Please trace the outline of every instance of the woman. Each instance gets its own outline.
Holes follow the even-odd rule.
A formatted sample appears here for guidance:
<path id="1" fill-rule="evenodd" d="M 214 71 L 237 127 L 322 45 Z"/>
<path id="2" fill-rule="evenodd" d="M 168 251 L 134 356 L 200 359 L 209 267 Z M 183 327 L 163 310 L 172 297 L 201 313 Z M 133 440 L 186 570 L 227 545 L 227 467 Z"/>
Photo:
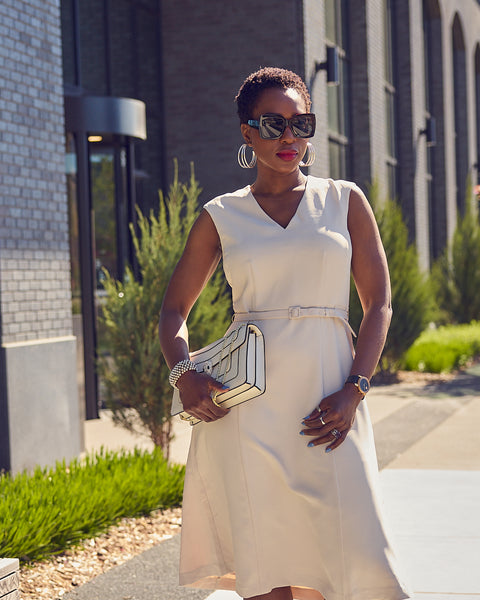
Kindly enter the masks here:
<path id="1" fill-rule="evenodd" d="M 246 599 L 282 600 L 301 599 L 355 600 L 398 599 L 410 597 L 397 575 L 397 566 L 384 529 L 377 496 L 377 465 L 371 426 L 364 397 L 382 350 L 391 316 L 389 278 L 385 256 L 372 211 L 363 193 L 352 183 L 304 176 L 299 167 L 316 128 L 307 87 L 296 74 L 282 69 L 264 68 L 245 79 L 236 99 L 242 135 L 246 144 L 238 154 L 242 167 L 255 163 L 246 158 L 245 149 L 250 146 L 256 158 L 257 176 L 252 185 L 209 201 L 194 225 L 165 297 L 160 320 L 161 345 L 186 412 L 204 421 L 193 428 L 184 491 L 180 584 L 198 587 L 234 589 Z M 228 410 L 216 405 L 211 396 L 223 386 L 205 374 L 197 373 L 189 361 L 187 315 L 221 259 L 231 287 L 236 318 L 232 326 L 247 320 L 259 326 L 265 336 L 267 391 L 261 396 Z M 348 316 L 350 267 L 362 302 L 364 313 L 354 354 Z"/>

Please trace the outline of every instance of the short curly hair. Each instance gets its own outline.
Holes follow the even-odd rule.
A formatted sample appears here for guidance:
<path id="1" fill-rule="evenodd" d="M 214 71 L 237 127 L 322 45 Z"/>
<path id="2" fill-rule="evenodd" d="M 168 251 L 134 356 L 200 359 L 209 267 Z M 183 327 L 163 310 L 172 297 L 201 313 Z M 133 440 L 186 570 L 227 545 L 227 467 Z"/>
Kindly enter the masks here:
<path id="1" fill-rule="evenodd" d="M 311 109 L 311 99 L 307 88 L 302 78 L 295 73 L 285 69 L 273 67 L 264 67 L 249 75 L 245 80 L 240 88 L 235 100 L 237 107 L 237 112 L 241 123 L 247 123 L 252 117 L 255 106 L 264 90 L 272 88 L 295 89 L 301 96 L 305 102 L 307 113 Z"/>

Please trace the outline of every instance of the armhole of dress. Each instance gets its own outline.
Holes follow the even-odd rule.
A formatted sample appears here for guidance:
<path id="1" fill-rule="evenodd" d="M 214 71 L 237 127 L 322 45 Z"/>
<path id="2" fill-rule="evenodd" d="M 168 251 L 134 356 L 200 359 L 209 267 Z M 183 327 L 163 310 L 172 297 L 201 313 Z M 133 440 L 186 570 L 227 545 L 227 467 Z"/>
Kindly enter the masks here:
<path id="1" fill-rule="evenodd" d="M 210 218 L 217 232 L 218 237 L 219 239 L 222 252 L 222 256 L 223 254 L 223 243 L 221 234 L 219 228 L 210 208 L 212 207 L 207 207 L 207 205 L 204 205 L 202 209 Z"/>
<path id="2" fill-rule="evenodd" d="M 230 280 L 231 282 L 230 276 L 226 269 L 225 255 L 224 242 L 220 230 L 216 221 L 213 215 L 211 210 L 211 206 L 204 205 L 202 210 L 204 210 L 209 216 L 217 232 L 218 237 L 220 241 L 222 267 L 228 284 L 231 286 Z"/>
<path id="3" fill-rule="evenodd" d="M 348 223 L 350 204 L 350 198 L 351 192 L 358 189 L 356 185 L 352 184 L 353 185 L 346 186 L 343 188 L 343 192 L 346 193 L 346 201 L 345 199 L 346 205 L 346 209 L 347 231 L 348 229 Z"/>

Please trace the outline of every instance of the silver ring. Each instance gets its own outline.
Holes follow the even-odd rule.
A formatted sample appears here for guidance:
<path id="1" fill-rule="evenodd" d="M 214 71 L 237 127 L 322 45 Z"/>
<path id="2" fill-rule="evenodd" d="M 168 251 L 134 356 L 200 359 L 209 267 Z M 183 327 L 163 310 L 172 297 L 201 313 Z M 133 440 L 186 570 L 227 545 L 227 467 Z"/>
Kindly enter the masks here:
<path id="1" fill-rule="evenodd" d="M 332 429 L 330 433 L 331 433 L 336 440 L 338 440 L 341 436 L 342 434 L 335 428 L 333 429 Z"/>
<path id="2" fill-rule="evenodd" d="M 316 409 L 319 414 L 319 418 L 321 423 L 325 426 L 326 424 L 323 418 L 323 416 L 325 413 L 318 405 Z"/>

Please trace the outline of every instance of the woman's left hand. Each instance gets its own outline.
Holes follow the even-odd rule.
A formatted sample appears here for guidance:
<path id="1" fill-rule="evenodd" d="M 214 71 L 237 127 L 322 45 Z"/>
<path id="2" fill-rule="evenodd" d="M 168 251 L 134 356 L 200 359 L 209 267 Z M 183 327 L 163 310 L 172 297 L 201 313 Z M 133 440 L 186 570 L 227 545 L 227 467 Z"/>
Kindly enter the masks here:
<path id="1" fill-rule="evenodd" d="M 313 438 L 307 445 L 314 446 L 325 444 L 329 444 L 325 451 L 329 452 L 333 450 L 343 443 L 354 422 L 355 418 L 356 409 L 363 397 L 361 393 L 359 393 L 354 385 L 346 384 L 342 389 L 324 398 L 317 407 L 306 417 L 302 423 L 306 427 L 301 431 L 301 435 L 309 436 Z"/>

